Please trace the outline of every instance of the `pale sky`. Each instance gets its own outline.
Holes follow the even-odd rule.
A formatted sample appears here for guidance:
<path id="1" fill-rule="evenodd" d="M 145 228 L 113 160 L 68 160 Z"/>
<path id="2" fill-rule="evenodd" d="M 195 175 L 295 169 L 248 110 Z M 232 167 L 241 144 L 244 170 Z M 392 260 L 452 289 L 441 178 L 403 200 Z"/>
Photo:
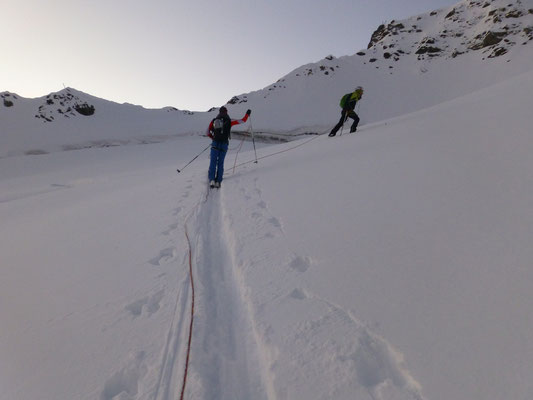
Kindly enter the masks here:
<path id="1" fill-rule="evenodd" d="M 96 96 L 121 103 L 126 102 L 153 108 L 168 106 L 198 111 L 225 104 L 232 96 L 260 89 L 272 83 L 299 66 L 319 60 L 331 54 L 337 57 L 353 54 L 367 47 L 371 34 L 380 24 L 455 4 L 457 0 L 151 0 L 0 0 L 0 16 L 2 31 L 0 42 L 0 91 L 8 90 L 24 97 L 39 97 L 69 86 Z"/>

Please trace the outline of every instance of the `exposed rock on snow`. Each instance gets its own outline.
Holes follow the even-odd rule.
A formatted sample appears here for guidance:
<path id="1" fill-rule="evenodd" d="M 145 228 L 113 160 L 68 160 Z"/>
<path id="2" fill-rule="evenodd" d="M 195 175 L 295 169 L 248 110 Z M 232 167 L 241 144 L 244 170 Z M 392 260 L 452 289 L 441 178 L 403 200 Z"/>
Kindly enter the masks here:
<path id="1" fill-rule="evenodd" d="M 79 114 L 85 116 L 92 116 L 95 112 L 95 106 L 86 101 L 81 98 L 82 94 L 70 88 L 68 88 L 56 93 L 52 93 L 46 96 L 43 103 L 38 107 L 38 112 L 35 116 L 35 118 L 41 119 L 45 122 L 51 122 L 55 120 L 55 117 L 62 116 L 66 118 L 74 117 Z"/>
<path id="2" fill-rule="evenodd" d="M 85 102 L 81 104 L 76 104 L 74 105 L 74 109 L 79 113 L 85 116 L 89 116 L 94 114 L 95 110 L 94 106 L 90 105 Z"/>
<path id="3" fill-rule="evenodd" d="M 232 97 L 227 103 L 228 104 L 235 104 L 246 103 L 247 101 L 247 96 L 245 95 L 241 96 L 243 97 L 236 96 Z"/>
<path id="4" fill-rule="evenodd" d="M 348 86 L 353 86 L 356 78 L 360 84 L 370 80 L 360 66 L 371 65 L 374 73 L 378 70 L 384 71 L 389 75 L 403 75 L 399 80 L 404 79 L 413 63 L 420 64 L 413 69 L 428 72 L 439 62 L 469 56 L 469 62 L 489 63 L 494 59 L 507 55 L 518 44 L 525 45 L 533 41 L 533 20 L 526 4 L 517 0 L 510 4 L 507 0 L 489 1 L 463 1 L 451 7 L 416 16 L 400 21 L 393 21 L 380 25 L 372 35 L 366 50 L 359 51 L 352 56 L 334 58 L 329 56 L 322 60 L 296 69 L 283 78 L 283 85 L 278 82 L 256 92 L 248 93 L 247 100 L 250 106 L 261 108 L 268 104 L 278 101 L 286 97 L 285 92 L 299 93 L 299 99 L 291 99 L 292 103 L 302 104 L 306 101 L 319 101 L 316 96 L 309 96 L 309 87 L 320 87 L 316 93 L 323 93 L 326 84 L 323 78 L 339 77 L 352 79 Z M 233 98 L 228 104 L 237 105 L 242 101 L 244 94 Z M 382 110 L 386 99 L 376 100 Z M 339 86 L 338 82 L 334 80 L 329 86 Z M 402 64 L 402 68 L 396 68 L 392 63 Z M 397 83 L 389 82 L 389 87 Z M 303 77 L 305 84 L 299 82 Z M 413 91 L 420 89 L 413 87 Z M 381 93 L 385 93 L 381 87 Z M 285 91 L 279 89 L 290 89 Z"/>
<path id="5" fill-rule="evenodd" d="M 17 96 L 12 94 L 8 92 L 3 92 L 1 93 L 0 94 L 0 99 L 1 97 L 3 101 L 3 105 L 6 107 L 13 107 L 14 105 L 14 100 L 18 99 L 17 98 Z"/>
<path id="6" fill-rule="evenodd" d="M 387 25 L 380 25 L 372 35 L 368 48 L 374 51 L 394 45 L 403 49 L 408 54 L 413 52 L 418 55 L 434 56 L 453 58 L 471 51 L 476 51 L 484 49 L 494 57 L 505 54 L 518 42 L 520 37 L 526 36 L 530 40 L 529 32 L 524 31 L 523 25 L 525 18 L 531 11 L 526 9 L 521 2 L 517 1 L 502 7 L 499 1 L 487 2 L 470 1 L 459 3 L 446 13 L 435 11 L 428 15 L 437 17 L 441 20 L 431 22 L 431 26 L 425 26 L 421 29 L 422 24 L 428 21 L 424 16 L 413 17 L 399 23 L 393 21 Z M 434 36 L 442 42 L 442 46 L 427 46 L 421 38 L 428 28 L 434 30 L 436 26 L 438 29 Z M 496 46 L 505 39 L 505 43 L 496 52 Z M 432 44 L 436 43 L 437 39 L 433 39 Z M 479 34 L 480 29 L 483 33 Z"/>

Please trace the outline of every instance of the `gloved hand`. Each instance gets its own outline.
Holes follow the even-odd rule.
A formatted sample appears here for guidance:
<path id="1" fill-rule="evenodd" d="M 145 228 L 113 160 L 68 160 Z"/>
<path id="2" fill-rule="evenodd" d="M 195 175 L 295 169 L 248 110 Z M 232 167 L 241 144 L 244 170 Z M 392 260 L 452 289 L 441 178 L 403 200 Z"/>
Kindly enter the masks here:
<path id="1" fill-rule="evenodd" d="M 247 115 L 250 115 L 251 114 L 251 110 L 249 108 L 246 112 Z"/>
<path id="2" fill-rule="evenodd" d="M 207 136 L 212 139 L 214 138 L 211 132 L 209 132 Z"/>

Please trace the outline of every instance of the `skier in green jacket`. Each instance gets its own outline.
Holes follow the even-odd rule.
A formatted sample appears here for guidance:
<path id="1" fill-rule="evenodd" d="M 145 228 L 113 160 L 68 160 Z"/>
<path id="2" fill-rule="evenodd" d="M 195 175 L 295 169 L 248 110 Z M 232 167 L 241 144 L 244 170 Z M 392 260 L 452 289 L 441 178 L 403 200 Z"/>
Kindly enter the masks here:
<path id="1" fill-rule="evenodd" d="M 335 127 L 334 127 L 329 135 L 330 137 L 335 136 L 337 132 L 344 124 L 348 117 L 352 118 L 354 121 L 350 129 L 350 133 L 357 131 L 357 126 L 360 120 L 359 116 L 354 111 L 356 103 L 361 99 L 364 92 L 363 88 L 359 85 L 354 91 L 343 96 L 341 100 L 340 105 L 342 108 L 341 118 Z"/>

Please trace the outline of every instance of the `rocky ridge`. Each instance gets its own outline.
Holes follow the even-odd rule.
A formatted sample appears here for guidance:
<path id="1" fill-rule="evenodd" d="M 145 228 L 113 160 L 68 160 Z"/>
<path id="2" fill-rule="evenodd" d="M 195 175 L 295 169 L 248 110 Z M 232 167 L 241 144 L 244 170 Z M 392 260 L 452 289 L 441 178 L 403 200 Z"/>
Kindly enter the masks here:
<path id="1" fill-rule="evenodd" d="M 522 1 L 518 0 L 513 3 L 506 1 L 498 0 L 494 1 L 464 1 L 449 9 L 442 9 L 423 15 L 416 16 L 400 22 L 392 21 L 388 25 L 383 24 L 373 33 L 366 52 L 362 51 L 357 54 L 368 58 L 367 62 L 375 62 L 380 58 L 395 61 L 407 56 L 415 57 L 419 60 L 430 60 L 435 57 L 454 58 L 470 52 L 477 52 L 482 59 L 493 58 L 503 56 L 513 47 L 517 45 L 524 45 L 533 39 L 533 8 L 528 8 Z M 438 29 L 426 29 L 430 26 Z"/>
<path id="2" fill-rule="evenodd" d="M 88 117 L 96 115 L 97 109 L 96 104 L 93 97 L 84 93 L 71 88 L 66 88 L 58 92 L 51 93 L 39 99 L 40 101 L 34 110 L 35 114 L 33 116 L 44 123 L 48 123 L 60 120 L 62 118 Z M 16 94 L 5 91 L 0 93 L 0 104 L 7 108 L 16 107 L 17 100 L 24 99 Z M 195 113 L 187 110 L 181 111 L 173 107 L 166 107 L 161 110 L 168 112 L 180 112 L 185 115 L 192 115 Z"/>
<path id="3" fill-rule="evenodd" d="M 419 15 L 400 21 L 393 20 L 387 24 L 380 25 L 371 36 L 367 49 L 356 53 L 358 60 L 367 65 L 374 65 L 376 69 L 386 70 L 390 74 L 394 73 L 395 63 L 410 59 L 416 61 L 431 61 L 435 59 L 452 59 L 468 53 L 475 53 L 482 60 L 497 58 L 506 54 L 515 46 L 527 44 L 533 40 L 533 3 L 529 0 L 464 0 L 454 6 Z M 343 66 L 339 60 L 330 54 L 319 62 L 302 67 L 263 89 L 263 98 L 267 98 L 274 92 L 287 88 L 286 81 L 289 77 L 302 78 L 321 76 L 333 79 Z M 237 104 L 249 101 L 246 94 L 232 97 L 228 104 Z M 421 70 L 425 72 L 428 67 L 425 63 Z"/>
<path id="4" fill-rule="evenodd" d="M 2 92 L 1 94 L 0 92 L 0 97 L 2 100 L 2 102 L 3 106 L 8 108 L 14 106 L 14 102 L 19 99 L 18 98 L 17 95 L 13 94 L 9 92 Z"/>
<path id="5" fill-rule="evenodd" d="M 82 100 L 79 96 L 74 94 L 70 88 L 68 88 L 60 92 L 47 95 L 43 104 L 39 106 L 37 115 L 35 113 L 35 118 L 41 119 L 45 122 L 51 122 L 58 116 L 62 116 L 66 118 L 74 117 L 78 115 L 87 116 L 94 115 L 95 109 L 94 105 Z"/>

